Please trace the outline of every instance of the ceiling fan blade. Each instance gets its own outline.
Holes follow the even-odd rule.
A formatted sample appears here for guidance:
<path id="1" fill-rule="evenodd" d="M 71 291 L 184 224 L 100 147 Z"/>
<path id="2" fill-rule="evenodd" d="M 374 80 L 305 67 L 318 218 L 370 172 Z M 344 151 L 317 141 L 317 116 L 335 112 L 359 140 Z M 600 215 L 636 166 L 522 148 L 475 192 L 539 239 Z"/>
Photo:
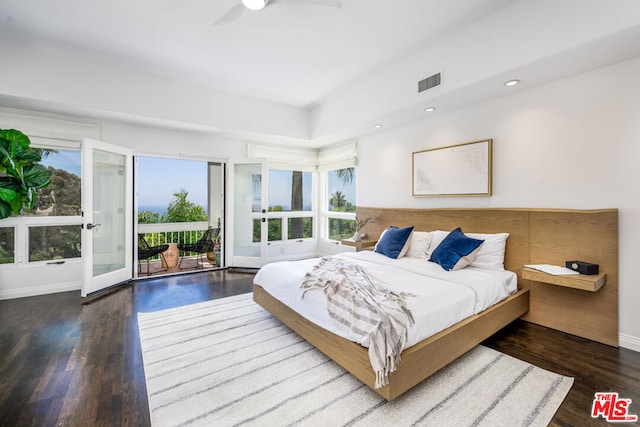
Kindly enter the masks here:
<path id="1" fill-rule="evenodd" d="M 268 3 L 291 4 L 303 4 L 323 6 L 336 7 L 341 8 L 342 4 L 340 0 L 272 0 Z"/>
<path id="2" fill-rule="evenodd" d="M 225 25 L 230 23 L 238 19 L 245 11 L 245 7 L 240 3 L 234 6 L 233 6 L 225 13 L 215 21 L 212 25 L 216 26 Z"/>

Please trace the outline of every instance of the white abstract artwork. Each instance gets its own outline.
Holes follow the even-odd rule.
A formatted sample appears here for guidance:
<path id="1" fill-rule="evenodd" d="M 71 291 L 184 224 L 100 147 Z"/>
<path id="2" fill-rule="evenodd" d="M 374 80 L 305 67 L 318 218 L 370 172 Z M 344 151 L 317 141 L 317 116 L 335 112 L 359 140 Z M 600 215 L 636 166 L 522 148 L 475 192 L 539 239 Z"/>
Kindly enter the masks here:
<path id="1" fill-rule="evenodd" d="M 491 177 L 492 139 L 479 141 L 420 151 L 413 153 L 413 196 L 491 196 Z"/>

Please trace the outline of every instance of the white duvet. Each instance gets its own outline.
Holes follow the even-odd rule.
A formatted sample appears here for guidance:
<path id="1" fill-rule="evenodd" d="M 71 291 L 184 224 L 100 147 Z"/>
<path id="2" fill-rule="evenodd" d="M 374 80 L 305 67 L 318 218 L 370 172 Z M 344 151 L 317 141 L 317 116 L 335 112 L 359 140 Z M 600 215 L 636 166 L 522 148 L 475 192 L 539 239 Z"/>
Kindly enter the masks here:
<path id="1" fill-rule="evenodd" d="M 406 257 L 395 260 L 372 251 L 342 253 L 334 256 L 359 264 L 388 287 L 399 292 L 406 292 L 416 295 L 407 299 L 408 307 L 412 312 L 415 322 L 409 329 L 405 349 L 467 317 L 480 312 L 505 298 L 517 290 L 517 277 L 514 272 L 479 269 L 475 267 L 469 267 L 456 271 L 446 271 L 437 264 L 421 258 L 412 258 Z M 255 276 L 254 283 L 259 285 L 271 295 L 313 323 L 346 339 L 365 345 L 347 331 L 339 327 L 332 321 L 327 312 L 325 294 L 320 291 L 308 291 L 303 300 L 300 284 L 305 274 L 311 270 L 319 262 L 319 258 L 305 260 L 278 262 L 264 265 Z"/>

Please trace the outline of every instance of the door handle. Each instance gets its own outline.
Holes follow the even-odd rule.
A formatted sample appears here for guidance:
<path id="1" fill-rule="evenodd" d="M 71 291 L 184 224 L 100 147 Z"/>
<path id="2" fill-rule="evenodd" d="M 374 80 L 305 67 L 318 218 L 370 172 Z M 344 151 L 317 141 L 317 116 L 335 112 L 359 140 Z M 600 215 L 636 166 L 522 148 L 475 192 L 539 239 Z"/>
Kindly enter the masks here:
<path id="1" fill-rule="evenodd" d="M 94 224 L 91 223 L 87 224 L 87 229 L 90 230 L 94 228 L 99 226 L 101 224 Z"/>

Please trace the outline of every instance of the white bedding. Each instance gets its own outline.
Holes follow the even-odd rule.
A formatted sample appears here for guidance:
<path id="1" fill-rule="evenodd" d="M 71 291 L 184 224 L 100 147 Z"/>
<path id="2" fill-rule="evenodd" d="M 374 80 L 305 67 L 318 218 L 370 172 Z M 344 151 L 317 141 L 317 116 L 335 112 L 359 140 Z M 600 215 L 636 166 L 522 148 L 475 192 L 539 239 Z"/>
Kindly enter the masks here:
<path id="1" fill-rule="evenodd" d="M 455 271 L 445 271 L 438 264 L 427 261 L 423 258 L 408 258 L 392 259 L 372 251 L 348 252 L 334 256 L 359 264 L 388 287 L 399 292 L 408 292 L 416 295 L 407 299 L 408 307 L 412 312 L 415 322 L 409 329 L 405 349 L 469 316 L 475 314 L 500 301 L 517 290 L 517 277 L 514 272 L 490 270 L 470 267 Z M 318 291 L 307 292 L 303 300 L 300 284 L 303 277 L 319 262 L 319 258 L 305 260 L 277 262 L 265 265 L 255 276 L 254 283 L 259 285 L 271 295 L 313 323 L 344 338 L 366 345 L 333 323 L 327 312 L 325 294 Z"/>

